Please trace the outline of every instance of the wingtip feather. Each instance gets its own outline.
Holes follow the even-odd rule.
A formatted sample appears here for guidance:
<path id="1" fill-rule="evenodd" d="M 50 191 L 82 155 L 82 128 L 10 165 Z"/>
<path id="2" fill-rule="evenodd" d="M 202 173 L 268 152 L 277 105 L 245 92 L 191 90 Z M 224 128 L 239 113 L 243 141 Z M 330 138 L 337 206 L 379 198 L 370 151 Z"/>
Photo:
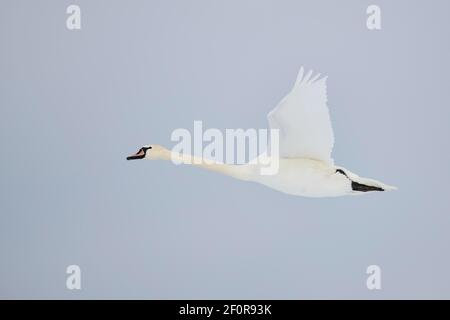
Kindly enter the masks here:
<path id="1" fill-rule="evenodd" d="M 303 78 L 304 71 L 304 67 L 302 66 L 301 66 L 296 79 L 295 86 L 298 86 L 301 82 Z"/>
<path id="2" fill-rule="evenodd" d="M 312 69 L 305 73 L 305 67 L 301 66 L 298 73 L 294 87 L 297 87 L 306 84 L 310 85 L 316 83 L 320 82 L 322 81 L 326 83 L 328 76 L 323 76 L 322 78 L 320 73 L 314 74 L 314 73 Z"/>

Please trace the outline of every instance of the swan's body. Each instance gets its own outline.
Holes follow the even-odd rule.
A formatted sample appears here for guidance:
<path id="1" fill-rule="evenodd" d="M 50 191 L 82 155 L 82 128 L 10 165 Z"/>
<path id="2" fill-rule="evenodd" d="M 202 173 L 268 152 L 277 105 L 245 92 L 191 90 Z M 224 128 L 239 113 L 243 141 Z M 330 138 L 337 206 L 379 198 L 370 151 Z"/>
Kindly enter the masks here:
<path id="1" fill-rule="evenodd" d="M 385 191 L 395 189 L 378 181 L 360 177 L 344 168 L 335 166 L 331 156 L 334 140 L 327 104 L 326 91 L 326 77 L 318 80 L 319 74 L 311 79 L 312 71 L 305 75 L 302 67 L 291 92 L 269 113 L 268 118 L 271 129 L 278 129 L 280 134 L 279 146 L 280 150 L 279 169 L 275 175 L 262 175 L 260 164 L 233 165 L 220 163 L 208 163 L 192 156 L 187 157 L 176 154 L 158 145 L 144 146 L 134 155 L 127 158 L 128 160 L 139 159 L 150 159 L 177 160 L 182 163 L 190 164 L 221 173 L 241 180 L 257 182 L 273 189 L 292 195 L 312 197 L 329 197 L 360 194 L 370 191 Z"/>
<path id="2" fill-rule="evenodd" d="M 340 196 L 352 192 L 350 181 L 345 176 L 340 174 L 336 175 L 336 169 L 321 161 L 309 159 L 294 159 L 282 158 L 280 161 L 278 174 L 274 175 L 260 175 L 257 181 L 267 186 L 282 192 L 293 195 L 313 197 L 323 197 Z"/>

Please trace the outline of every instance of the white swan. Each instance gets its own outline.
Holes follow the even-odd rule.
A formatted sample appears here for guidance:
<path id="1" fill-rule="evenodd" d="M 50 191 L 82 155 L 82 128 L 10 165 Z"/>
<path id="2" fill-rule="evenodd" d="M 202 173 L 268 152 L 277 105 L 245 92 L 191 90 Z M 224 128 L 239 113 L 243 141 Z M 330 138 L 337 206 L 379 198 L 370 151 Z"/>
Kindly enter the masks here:
<path id="1" fill-rule="evenodd" d="M 303 67 L 299 71 L 294 87 L 268 115 L 268 120 L 271 129 L 279 129 L 280 137 L 279 144 L 280 148 L 279 169 L 276 175 L 261 175 L 258 164 L 233 165 L 220 163 L 208 163 L 191 155 L 191 161 L 186 161 L 186 157 L 172 152 L 158 145 L 145 145 L 134 155 L 127 157 L 127 160 L 146 159 L 176 160 L 182 163 L 190 164 L 221 173 L 241 180 L 257 182 L 279 191 L 292 195 L 312 197 L 329 197 L 361 194 L 372 191 L 384 191 L 396 189 L 378 181 L 361 177 L 342 167 L 335 166 L 331 154 L 334 142 L 334 137 L 327 105 L 326 84 L 326 77 L 319 79 L 320 74 L 313 76 L 311 71 L 305 75 Z"/>

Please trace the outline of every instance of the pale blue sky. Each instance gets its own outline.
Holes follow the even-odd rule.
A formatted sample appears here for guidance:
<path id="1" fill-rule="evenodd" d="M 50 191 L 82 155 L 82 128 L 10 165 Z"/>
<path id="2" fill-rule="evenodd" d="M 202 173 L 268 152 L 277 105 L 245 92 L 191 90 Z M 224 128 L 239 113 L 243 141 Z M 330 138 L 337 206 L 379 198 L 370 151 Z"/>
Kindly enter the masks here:
<path id="1" fill-rule="evenodd" d="M 238 1 L 2 1 L 0 13 L 0 162 L 0 298 L 374 298 L 450 298 L 449 217 L 450 200 L 448 194 L 450 117 L 448 1 Z M 355 172 L 399 186 L 399 191 L 333 199 L 310 199 L 285 195 L 256 184 L 242 182 L 191 167 L 175 167 L 171 163 L 143 161 L 127 162 L 124 157 L 141 145 L 155 143 L 170 146 L 170 134 L 176 127 L 192 128 L 194 120 L 202 120 L 206 128 L 266 128 L 266 115 L 290 88 L 300 65 L 328 75 L 328 98 L 336 140 L 333 156 L 336 162 Z M 65 268 L 72 263 L 82 267 L 82 291 L 68 291 L 65 286 Z M 69 32 L 65 25 L 67 5 L 77 3 L 82 9 L 82 30 Z M 382 9 L 382 31 L 366 30 L 366 7 L 375 2 Z M 366 290 L 366 266 L 377 263 L 382 269 L 382 291 Z"/>

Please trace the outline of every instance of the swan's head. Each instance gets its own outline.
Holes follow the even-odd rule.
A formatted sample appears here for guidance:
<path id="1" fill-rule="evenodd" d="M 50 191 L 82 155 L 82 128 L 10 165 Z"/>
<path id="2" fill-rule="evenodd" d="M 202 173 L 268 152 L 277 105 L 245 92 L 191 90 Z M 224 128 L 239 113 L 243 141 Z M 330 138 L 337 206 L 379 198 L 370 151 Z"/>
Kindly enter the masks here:
<path id="1" fill-rule="evenodd" d="M 144 145 L 134 154 L 127 157 L 127 160 L 152 159 L 161 159 L 165 150 L 164 148 L 158 145 Z"/>

